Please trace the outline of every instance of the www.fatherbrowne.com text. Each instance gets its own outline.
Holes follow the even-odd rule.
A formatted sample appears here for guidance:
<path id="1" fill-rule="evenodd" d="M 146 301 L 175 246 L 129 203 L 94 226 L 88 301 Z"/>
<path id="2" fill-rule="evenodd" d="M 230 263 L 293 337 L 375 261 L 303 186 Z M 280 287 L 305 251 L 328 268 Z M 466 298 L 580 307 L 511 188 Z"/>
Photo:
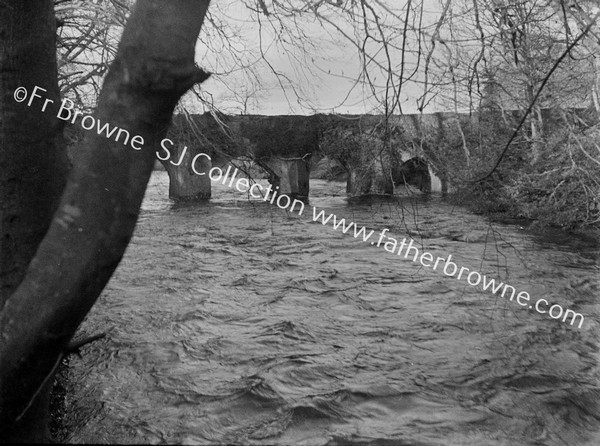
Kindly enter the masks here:
<path id="1" fill-rule="evenodd" d="M 404 238 L 399 242 L 396 238 L 385 235 L 390 231 L 386 228 L 382 229 L 374 239 L 374 230 L 367 231 L 364 226 L 360 228 L 353 222 L 348 223 L 343 219 L 339 219 L 333 214 L 326 215 L 324 211 L 317 212 L 316 208 L 313 208 L 313 221 L 319 222 L 324 225 L 330 223 L 334 230 L 340 230 L 344 233 L 350 233 L 355 238 L 362 240 L 378 247 L 383 245 L 383 249 L 390 253 L 401 256 L 405 259 L 410 258 L 416 263 L 435 271 L 440 270 L 447 276 L 466 281 L 470 285 L 475 287 L 481 284 L 483 291 L 490 291 L 494 294 L 499 294 L 503 297 L 509 296 L 510 301 L 516 300 L 519 305 L 531 309 L 535 309 L 538 313 L 547 314 L 553 319 L 560 319 L 573 325 L 578 322 L 579 329 L 583 324 L 584 316 L 569 309 L 564 310 L 559 304 L 550 305 L 549 301 L 542 298 L 533 302 L 530 295 L 525 291 L 517 291 L 513 286 L 493 279 L 489 279 L 486 275 L 457 264 L 452 261 L 452 254 L 445 257 L 436 257 L 431 253 L 426 251 L 420 252 L 412 238 Z"/>

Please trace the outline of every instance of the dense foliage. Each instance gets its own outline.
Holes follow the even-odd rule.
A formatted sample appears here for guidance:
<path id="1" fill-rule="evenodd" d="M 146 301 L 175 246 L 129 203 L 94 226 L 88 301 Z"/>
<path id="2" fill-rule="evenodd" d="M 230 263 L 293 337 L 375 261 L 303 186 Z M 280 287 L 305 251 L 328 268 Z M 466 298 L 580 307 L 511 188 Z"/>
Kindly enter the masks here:
<path id="1" fill-rule="evenodd" d="M 558 109 L 545 114 L 543 125 L 544 132 L 534 138 L 526 128 L 514 139 L 500 165 L 494 169 L 496 161 L 506 146 L 515 125 L 516 119 L 482 119 L 478 126 L 469 125 L 463 128 L 469 157 L 468 167 L 460 136 L 447 132 L 443 145 L 438 147 L 438 157 L 444 164 L 452 176 L 456 188 L 454 198 L 478 211 L 486 213 L 503 213 L 507 216 L 534 220 L 539 225 L 548 225 L 569 228 L 598 225 L 600 221 L 600 148 L 598 144 L 600 133 L 600 126 L 592 113 L 568 113 Z M 483 181 L 475 181 L 494 171 Z"/>

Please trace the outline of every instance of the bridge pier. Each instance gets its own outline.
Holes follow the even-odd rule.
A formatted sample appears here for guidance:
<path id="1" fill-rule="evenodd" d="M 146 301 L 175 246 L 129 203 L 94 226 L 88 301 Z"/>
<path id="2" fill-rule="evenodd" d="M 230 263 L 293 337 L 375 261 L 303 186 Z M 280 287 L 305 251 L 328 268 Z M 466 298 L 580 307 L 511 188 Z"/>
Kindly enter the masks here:
<path id="1" fill-rule="evenodd" d="M 309 195 L 309 183 L 310 165 L 308 159 L 298 158 L 270 158 L 266 164 L 272 171 L 276 177 L 269 180 L 273 186 L 279 186 L 278 193 L 288 195 L 293 198 L 307 198 Z"/>
<path id="2" fill-rule="evenodd" d="M 192 150 L 185 146 L 177 145 L 170 148 L 171 156 L 165 160 L 161 160 L 169 176 L 169 198 L 176 201 L 195 201 L 206 200 L 211 197 L 211 182 L 209 174 L 212 164 L 210 160 L 204 155 L 195 154 Z"/>
<path id="3" fill-rule="evenodd" d="M 361 163 L 344 163 L 348 175 L 346 191 L 349 196 L 357 196 L 373 194 L 384 195 L 393 195 L 394 189 L 389 161 L 384 161 L 382 156 L 380 155 Z"/>

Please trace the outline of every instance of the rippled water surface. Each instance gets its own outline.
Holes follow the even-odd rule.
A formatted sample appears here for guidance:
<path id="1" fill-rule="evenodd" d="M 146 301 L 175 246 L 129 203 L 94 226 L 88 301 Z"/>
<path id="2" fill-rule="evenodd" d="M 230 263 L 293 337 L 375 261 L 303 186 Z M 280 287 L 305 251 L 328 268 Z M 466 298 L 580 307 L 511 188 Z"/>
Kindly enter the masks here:
<path id="1" fill-rule="evenodd" d="M 86 333 L 107 332 L 107 338 L 84 348 L 82 359 L 72 358 L 66 416 L 71 442 L 222 444 L 341 444 L 356 443 L 412 445 L 599 445 L 600 414 L 598 245 L 594 240 L 551 232 L 534 232 L 515 225 L 494 223 L 436 199 L 404 199 L 399 203 L 375 200 L 347 203 L 343 184 L 311 181 L 311 204 L 378 231 L 386 227 L 398 240 L 410 234 L 424 249 L 441 256 L 452 254 L 454 262 L 507 281 L 510 285 L 586 315 L 582 329 L 550 319 L 494 295 L 311 221 L 310 208 L 302 218 L 222 186 L 213 186 L 213 200 L 205 205 L 174 207 L 167 198 L 168 180 L 164 172 L 154 173 L 134 238 L 118 270 L 81 329 Z"/>

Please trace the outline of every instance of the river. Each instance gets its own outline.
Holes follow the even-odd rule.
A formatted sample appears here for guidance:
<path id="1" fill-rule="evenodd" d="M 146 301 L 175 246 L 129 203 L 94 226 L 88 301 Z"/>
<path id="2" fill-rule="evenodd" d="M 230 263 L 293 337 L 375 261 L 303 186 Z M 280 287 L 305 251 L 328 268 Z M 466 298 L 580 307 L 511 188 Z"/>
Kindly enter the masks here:
<path id="1" fill-rule="evenodd" d="M 600 445 L 599 292 L 599 241 L 552 230 L 534 231 L 515 224 L 495 223 L 434 197 L 402 195 L 398 201 L 376 199 L 347 201 L 342 182 L 311 181 L 310 204 L 380 232 L 384 227 L 400 240 L 409 233 L 422 248 L 438 255 L 451 255 L 456 263 L 501 279 L 520 289 L 585 315 L 582 328 L 557 321 L 458 280 L 314 222 L 309 211 L 302 217 L 220 185 L 213 188 L 213 198 L 207 205 L 175 206 L 167 199 L 168 179 L 165 172 L 153 173 L 136 231 L 122 263 L 80 330 L 81 334 L 107 333 L 106 338 L 82 348 L 82 357 L 71 357 L 65 418 L 70 443 L 286 444 L 469 445 Z"/>

